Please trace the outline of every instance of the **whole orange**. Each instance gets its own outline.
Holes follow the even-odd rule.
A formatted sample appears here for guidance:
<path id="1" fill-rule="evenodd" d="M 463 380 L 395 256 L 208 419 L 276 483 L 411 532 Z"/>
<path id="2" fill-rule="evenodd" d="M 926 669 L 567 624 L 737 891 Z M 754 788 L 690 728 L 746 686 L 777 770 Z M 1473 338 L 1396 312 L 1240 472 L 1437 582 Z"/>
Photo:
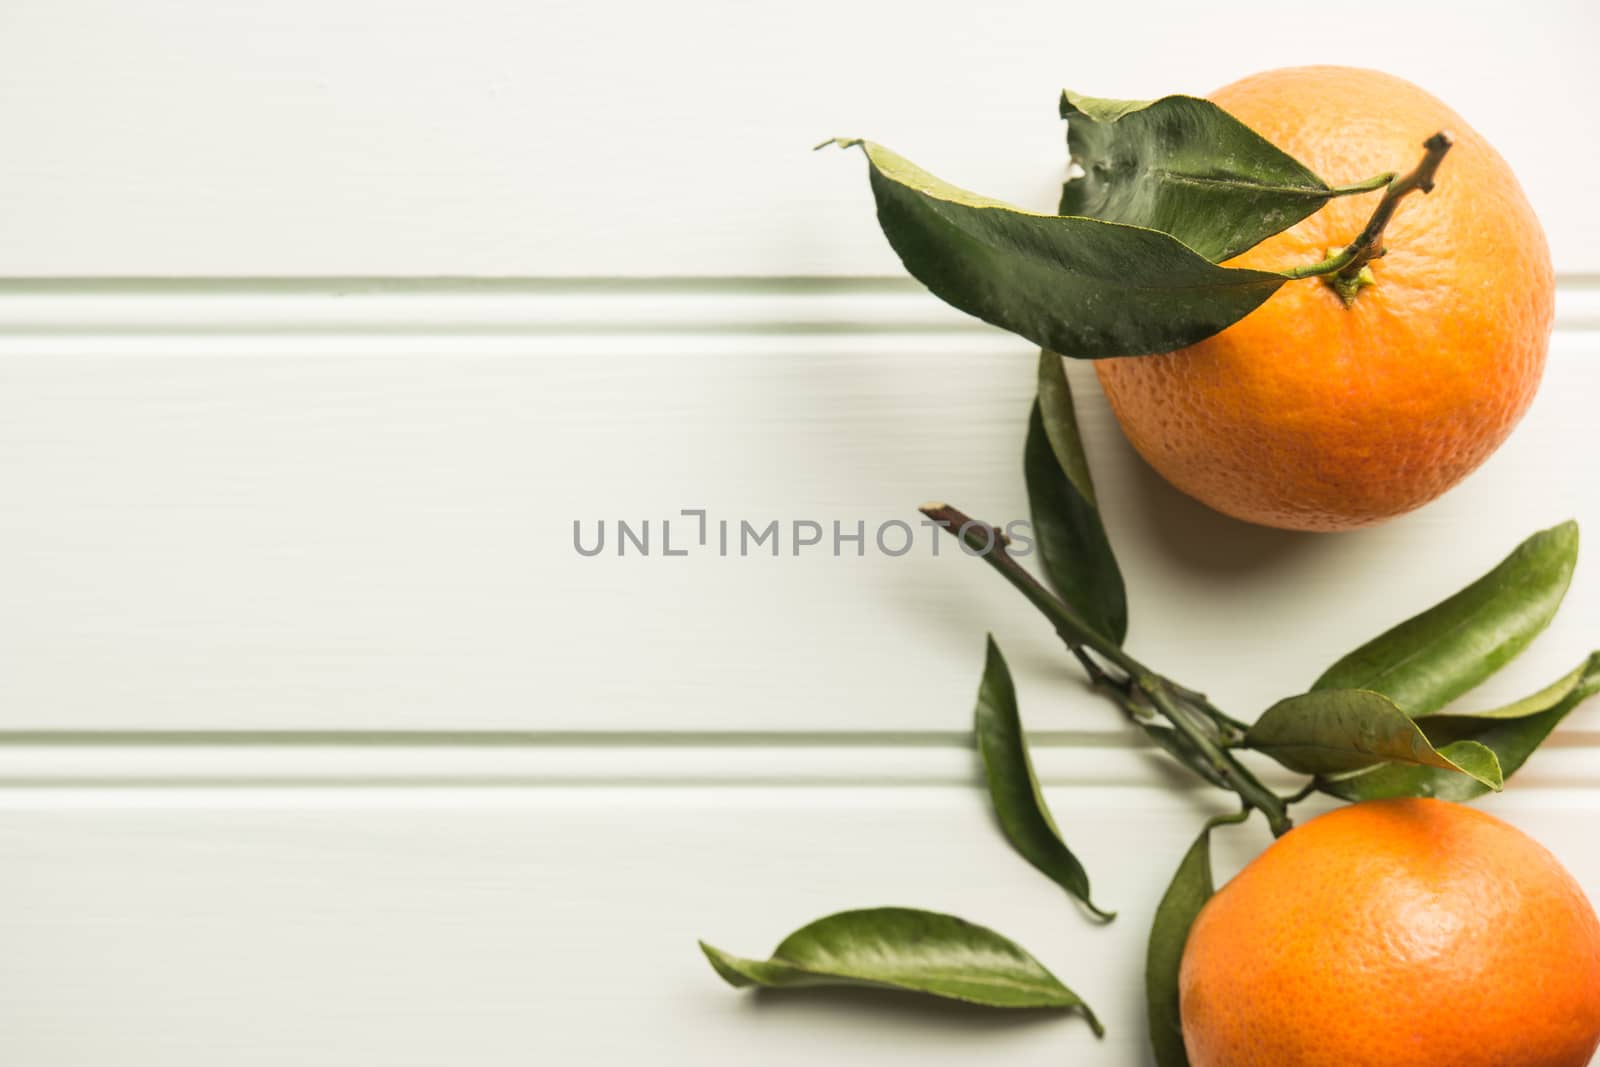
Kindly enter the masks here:
<path id="1" fill-rule="evenodd" d="M 1519 830 L 1472 808 L 1427 798 L 1358 803 L 1312 820 L 1286 834 L 1211 898 L 1191 929 L 1182 960 L 1180 994 L 1183 1035 L 1193 1067 L 1585 1067 L 1600 1043 L 1600 924 L 1582 890 L 1552 855 Z"/>
<path id="2" fill-rule="evenodd" d="M 1420 161 L 1423 140 L 1443 129 L 1455 139 L 1430 193 L 1415 192 L 1403 199 L 1384 234 L 1388 255 L 1370 263 L 1375 284 L 1358 291 L 1350 307 L 1319 278 L 1290 281 L 1253 313 L 1214 337 L 1171 354 L 1097 361 L 1098 376 L 1127 437 L 1148 462 L 1180 490 L 1225 513 L 1248 521 L 1292 529 L 1336 530 L 1369 525 L 1415 508 L 1438 496 L 1480 465 L 1502 443 L 1531 402 L 1542 373 L 1553 316 L 1554 275 L 1543 231 L 1510 168 L 1491 146 L 1443 103 L 1402 79 L 1374 71 L 1339 67 L 1304 67 L 1260 73 L 1215 92 L 1211 99 L 1334 185 L 1352 184 L 1388 171 L 1406 173 Z M 1317 262 L 1357 238 L 1382 194 L 1375 192 L 1331 200 L 1319 212 L 1230 261 L 1234 265 L 1276 269 Z"/>

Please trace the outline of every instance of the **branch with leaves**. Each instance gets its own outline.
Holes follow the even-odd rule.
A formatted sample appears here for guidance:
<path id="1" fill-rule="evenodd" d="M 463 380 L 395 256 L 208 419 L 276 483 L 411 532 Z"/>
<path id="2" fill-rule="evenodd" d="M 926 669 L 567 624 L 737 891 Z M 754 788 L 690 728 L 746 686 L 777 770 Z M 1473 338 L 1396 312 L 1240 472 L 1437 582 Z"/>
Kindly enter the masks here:
<path id="1" fill-rule="evenodd" d="M 877 143 L 851 138 L 823 142 L 864 150 L 881 228 L 908 271 L 939 298 L 965 312 L 1072 358 L 1094 359 L 1170 352 L 1212 336 L 1248 315 L 1288 282 L 1318 277 L 1349 303 L 1370 279 L 1365 265 L 1383 254 L 1383 231 L 1406 196 L 1429 190 L 1453 141 L 1443 130 L 1426 140 L 1420 162 L 1404 177 L 1390 172 L 1344 187 L 1329 184 L 1214 103 L 1189 96 L 1169 96 L 1153 102 L 1102 100 L 1065 92 L 1060 112 L 1069 122 L 1069 147 L 1080 174 L 1064 183 L 1059 215 L 1037 214 L 952 186 Z M 1345 248 L 1320 261 L 1264 270 L 1220 265 L 1312 214 L 1331 200 L 1381 190 L 1385 191 L 1366 226 Z"/>
<path id="2" fill-rule="evenodd" d="M 1467 801 L 1501 789 L 1568 714 L 1600 689 L 1600 651 L 1540 691 L 1506 706 L 1466 714 L 1448 708 L 1520 654 L 1556 615 L 1576 565 L 1579 531 L 1571 521 L 1532 535 L 1491 570 L 1450 598 L 1391 628 L 1332 664 L 1305 692 L 1290 694 L 1250 721 L 1235 716 L 1127 652 L 1128 612 L 1124 580 L 1102 518 L 1060 351 L 1081 359 L 1170 351 L 1214 334 L 1247 314 L 1285 283 L 1315 276 L 1354 300 L 1368 261 L 1383 254 L 1383 231 L 1406 195 L 1430 190 L 1451 143 L 1443 132 L 1429 139 L 1414 170 L 1335 188 L 1209 101 L 1177 96 L 1146 103 L 1101 100 L 1065 93 L 1061 105 L 1079 175 L 1066 183 L 1058 216 L 1031 214 L 951 187 L 878 145 L 856 141 L 866 151 L 881 227 L 911 273 L 948 303 L 1042 344 L 1022 463 L 1043 579 L 1020 564 L 1001 530 L 941 502 L 920 509 L 1019 592 L 1055 632 L 1092 687 L 1154 746 L 1238 803 L 1237 814 L 1211 819 L 1183 859 L 1154 917 L 1146 963 L 1149 1035 L 1160 1067 L 1187 1067 L 1178 1013 L 1177 971 L 1190 925 L 1214 890 L 1209 851 L 1212 831 L 1261 814 L 1275 836 L 1291 831 L 1293 806 L 1317 794 L 1352 801 L 1409 796 Z M 993 931 L 934 913 L 882 908 L 832 916 L 795 932 L 765 961 L 745 960 L 702 946 L 716 971 L 734 986 L 855 985 L 890 986 L 997 1007 L 1079 1010 L 1101 1032 L 1089 1008 L 1028 953 Z M 1033 769 L 1014 680 L 999 646 L 990 637 L 975 712 L 975 739 L 999 825 L 1016 852 L 1104 923 L 1115 917 L 1091 898 L 1089 874 L 1069 846 Z M 1219 265 L 1340 197 L 1384 190 L 1363 232 L 1323 262 L 1261 272 Z M 1268 758 L 1304 780 L 1285 796 L 1266 786 L 1245 757 Z"/>

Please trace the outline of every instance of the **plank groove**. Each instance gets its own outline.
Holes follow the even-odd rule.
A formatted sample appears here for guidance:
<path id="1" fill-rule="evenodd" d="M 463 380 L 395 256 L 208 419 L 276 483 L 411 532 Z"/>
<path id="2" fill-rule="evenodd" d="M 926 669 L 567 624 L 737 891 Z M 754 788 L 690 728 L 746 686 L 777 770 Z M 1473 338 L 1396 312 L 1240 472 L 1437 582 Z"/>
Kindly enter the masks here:
<path id="1" fill-rule="evenodd" d="M 984 781 L 970 737 L 933 735 L 733 735 L 724 737 L 690 734 L 593 736 L 483 735 L 194 735 L 175 737 L 159 734 L 67 735 L 0 735 L 0 789 L 99 790 L 291 789 L 356 788 L 365 790 L 590 787 L 710 788 L 715 787 L 959 787 L 981 793 Z M 1207 788 L 1134 734 L 1058 733 L 1030 734 L 1036 774 L 1047 785 L 1203 791 Z M 1516 789 L 1594 790 L 1600 731 L 1562 729 L 1515 778 Z M 1263 779 L 1287 793 L 1303 781 L 1261 760 Z"/>

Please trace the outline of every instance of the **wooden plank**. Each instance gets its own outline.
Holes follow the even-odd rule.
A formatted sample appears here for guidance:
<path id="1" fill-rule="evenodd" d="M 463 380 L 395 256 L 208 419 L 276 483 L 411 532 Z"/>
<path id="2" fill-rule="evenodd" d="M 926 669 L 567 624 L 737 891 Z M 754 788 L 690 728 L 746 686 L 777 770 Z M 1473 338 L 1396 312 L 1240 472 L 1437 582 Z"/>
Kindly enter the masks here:
<path id="1" fill-rule="evenodd" d="M 1025 0 L 980 14 L 955 0 L 877 4 L 824 0 L 784 9 L 719 0 L 677 5 L 500 0 L 281 0 L 277 2 L 158 0 L 9 0 L 0 25 L 0 126 L 7 148 L 0 170 L 0 275 L 326 275 L 334 274 L 603 276 L 898 274 L 876 229 L 859 158 L 807 152 L 828 135 L 872 135 L 960 184 L 1047 209 L 1066 165 L 1055 101 L 1063 83 L 1098 95 L 1132 98 L 1209 90 L 1260 68 L 1332 61 L 1389 69 L 1434 90 L 1487 135 L 1512 162 L 1545 220 L 1558 265 L 1568 272 L 1600 271 L 1600 221 L 1591 207 L 1591 177 L 1600 167 L 1596 10 L 1582 0 L 1551 1 L 1510 14 L 1504 5 L 1394 0 L 1379 15 L 1338 17 L 1322 6 L 1236 0 L 1224 11 L 1179 0 L 1148 0 L 1137 9 Z"/>
<path id="2" fill-rule="evenodd" d="M 468 1061 L 486 1067 L 534 1062 L 811 1065 L 821 1060 L 879 1065 L 963 1063 L 978 1057 L 1025 1067 L 1072 1063 L 1118 1067 L 1145 1062 L 1140 993 L 1144 931 L 1161 888 L 1207 808 L 1189 793 L 1093 786 L 1050 790 L 1050 799 L 1118 921 L 1099 928 L 1002 844 L 978 791 L 960 788 L 555 788 L 539 790 L 0 790 L 0 846 L 9 874 L 0 883 L 0 935 L 7 947 L 0 1048 L 9 1062 L 84 1067 L 180 1067 L 375 1064 L 409 1067 Z M 725 988 L 698 957 L 696 938 L 759 955 L 797 924 L 837 909 L 891 903 L 953 911 L 998 928 L 1027 945 L 1102 1011 L 1111 1033 L 1097 1044 L 1080 1021 L 1008 1018 L 898 999 L 825 994 L 753 997 Z M 1529 790 L 1498 799 L 1492 809 L 1532 831 L 1566 860 L 1591 894 L 1600 894 L 1600 858 L 1590 846 L 1597 801 L 1593 790 Z M 1219 838 L 1220 865 L 1226 874 L 1265 843 L 1256 826 Z"/>
<path id="3" fill-rule="evenodd" d="M 1121 732 L 1113 715 L 1067 678 L 1049 633 L 1002 583 L 948 546 L 934 559 L 930 530 L 901 558 L 846 542 L 834 557 L 831 529 L 915 519 L 915 504 L 941 497 L 996 521 L 1027 516 L 1017 468 L 1034 360 L 1024 344 L 951 315 L 909 287 L 559 291 L 467 286 L 360 295 L 337 289 L 36 292 L 23 286 L 0 304 L 0 729 L 867 732 L 967 730 L 985 630 L 993 629 L 1015 661 L 1029 723 L 1046 730 Z M 1477 575 L 1531 531 L 1572 515 L 1600 529 L 1592 456 L 1572 444 L 1588 439 L 1600 376 L 1591 289 L 1568 290 L 1545 385 L 1527 422 L 1484 469 L 1438 503 L 1376 530 L 1324 538 L 1240 526 L 1186 500 L 1150 474 L 1124 444 L 1085 367 L 1074 368 L 1091 453 L 1132 592 L 1132 650 L 1156 666 L 1207 687 L 1243 716 L 1308 683 L 1332 657 Z M 1484 694 L 1510 698 L 1559 676 L 1600 643 L 1600 571 L 1585 562 L 1557 625 Z M 715 534 L 685 558 L 662 557 L 660 520 L 679 515 L 679 546 L 695 527 L 679 510 L 784 527 L 782 555 L 719 556 Z M 574 551 L 573 520 L 591 537 L 599 519 L 656 522 L 655 554 L 596 557 Z M 825 543 L 793 555 L 793 521 L 819 522 Z M 1594 730 L 1600 710 L 1582 713 L 1572 727 Z"/>

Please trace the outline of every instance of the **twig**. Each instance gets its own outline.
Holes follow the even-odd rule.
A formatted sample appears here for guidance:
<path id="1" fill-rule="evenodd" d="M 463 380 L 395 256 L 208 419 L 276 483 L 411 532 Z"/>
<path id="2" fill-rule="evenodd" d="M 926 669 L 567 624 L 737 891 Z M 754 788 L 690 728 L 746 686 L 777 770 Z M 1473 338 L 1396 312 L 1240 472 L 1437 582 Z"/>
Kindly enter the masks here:
<path id="1" fill-rule="evenodd" d="M 1275 834 L 1280 836 L 1293 826 L 1282 800 L 1267 788 L 1220 743 L 1218 738 L 1195 720 L 1194 710 L 1187 706 L 1171 683 L 1152 671 L 1093 629 L 1066 603 L 1047 590 L 1009 554 L 1005 537 L 995 528 L 943 503 L 922 506 L 921 512 L 961 541 L 971 554 L 983 559 L 1029 600 L 1052 624 L 1058 634 L 1083 662 L 1085 649 L 1092 651 L 1126 673 L 1130 696 L 1137 691 L 1190 742 L 1210 771 L 1249 806 L 1262 810 Z M 1097 676 L 1091 668 L 1091 681 Z"/>
<path id="2" fill-rule="evenodd" d="M 1385 254 L 1382 242 L 1384 232 L 1402 199 L 1414 191 L 1431 192 L 1438 169 L 1454 142 L 1448 133 L 1440 131 L 1423 142 L 1424 156 L 1411 172 L 1390 182 L 1373 214 L 1359 236 L 1341 251 L 1317 263 L 1281 272 L 1288 278 L 1325 277 L 1349 306 L 1359 289 L 1370 282 L 1370 275 L 1363 277 L 1363 271 L 1370 261 Z"/>

